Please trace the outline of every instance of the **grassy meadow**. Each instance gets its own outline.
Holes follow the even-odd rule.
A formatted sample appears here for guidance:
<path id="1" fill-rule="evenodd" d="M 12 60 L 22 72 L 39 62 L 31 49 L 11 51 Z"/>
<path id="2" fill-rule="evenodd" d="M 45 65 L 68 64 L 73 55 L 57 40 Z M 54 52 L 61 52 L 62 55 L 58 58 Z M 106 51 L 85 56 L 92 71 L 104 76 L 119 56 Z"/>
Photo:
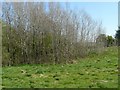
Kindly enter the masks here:
<path id="1" fill-rule="evenodd" d="M 29 65 L 11 66 L 7 66 L 2 68 L 2 88 L 117 88 L 118 86 L 118 48 L 116 47 L 107 47 L 109 48 L 105 48 L 105 52 L 101 54 L 97 55 L 94 55 L 94 54 L 82 59 L 75 60 L 75 63 L 71 64 L 67 64 L 49 65 L 45 64 L 39 65 L 41 64 L 33 65 Z"/>

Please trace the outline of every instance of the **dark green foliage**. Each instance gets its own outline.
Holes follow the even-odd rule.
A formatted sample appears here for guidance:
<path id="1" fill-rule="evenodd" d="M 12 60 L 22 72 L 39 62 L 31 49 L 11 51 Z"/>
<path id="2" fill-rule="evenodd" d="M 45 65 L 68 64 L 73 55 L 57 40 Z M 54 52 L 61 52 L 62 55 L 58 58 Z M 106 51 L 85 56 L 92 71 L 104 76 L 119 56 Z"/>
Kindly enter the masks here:
<path id="1" fill-rule="evenodd" d="M 111 36 L 108 35 L 106 38 L 107 38 L 107 47 L 115 45 L 115 39 Z"/>
<path id="2" fill-rule="evenodd" d="M 118 31 L 117 29 L 115 37 L 117 39 L 117 43 L 119 47 L 120 45 L 120 27 L 118 27 Z"/>

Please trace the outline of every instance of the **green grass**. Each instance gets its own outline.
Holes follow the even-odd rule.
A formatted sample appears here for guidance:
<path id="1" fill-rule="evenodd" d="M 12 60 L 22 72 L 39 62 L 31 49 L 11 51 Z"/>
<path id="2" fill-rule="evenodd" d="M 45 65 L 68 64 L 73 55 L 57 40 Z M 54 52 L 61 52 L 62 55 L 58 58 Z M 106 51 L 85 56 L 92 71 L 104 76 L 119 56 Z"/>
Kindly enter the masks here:
<path id="1" fill-rule="evenodd" d="M 2 70 L 2 79 L 3 79 L 2 83 L 2 87 L 7 88 L 22 88 L 20 87 L 29 88 L 33 88 L 31 87 L 38 88 L 117 88 L 118 86 L 118 72 L 117 68 L 118 66 L 118 62 L 117 47 L 110 47 L 112 48 L 107 48 L 103 54 L 97 55 L 93 57 L 89 57 L 82 59 L 78 59 L 78 61 L 76 64 L 72 64 L 62 65 L 63 64 L 55 65 L 23 65 L 19 66 L 3 67 Z"/>

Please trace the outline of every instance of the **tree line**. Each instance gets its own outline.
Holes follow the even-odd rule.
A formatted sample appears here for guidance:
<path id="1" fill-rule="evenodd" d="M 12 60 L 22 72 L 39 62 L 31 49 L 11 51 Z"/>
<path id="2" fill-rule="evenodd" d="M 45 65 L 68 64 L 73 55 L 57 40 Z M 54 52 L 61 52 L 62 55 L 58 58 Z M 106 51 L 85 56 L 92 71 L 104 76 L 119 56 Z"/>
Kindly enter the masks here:
<path id="1" fill-rule="evenodd" d="M 90 15 L 86 12 L 82 10 L 75 12 L 68 7 L 68 4 L 65 4 L 64 7 L 59 3 L 55 3 L 49 2 L 50 3 L 40 2 L 13 2 L 11 3 L 3 3 L 2 12 L 2 43 L 2 64 L 3 66 L 8 65 L 29 64 L 33 64 L 50 63 L 54 64 L 65 63 L 72 63 L 74 59 L 81 58 L 85 57 L 91 53 L 96 52 L 96 53 L 106 46 L 104 44 L 104 39 L 101 39 L 101 36 L 104 37 L 104 34 L 101 32 L 105 30 L 104 29 L 102 25 L 102 23 L 92 19 Z M 109 44 L 108 46 L 112 45 L 111 37 L 108 36 L 107 39 Z"/>
<path id="2" fill-rule="evenodd" d="M 97 38 L 97 40 L 99 43 L 103 43 L 104 48 L 105 47 L 115 46 L 119 43 L 118 42 L 117 38 L 109 35 L 104 34 L 100 34 Z"/>

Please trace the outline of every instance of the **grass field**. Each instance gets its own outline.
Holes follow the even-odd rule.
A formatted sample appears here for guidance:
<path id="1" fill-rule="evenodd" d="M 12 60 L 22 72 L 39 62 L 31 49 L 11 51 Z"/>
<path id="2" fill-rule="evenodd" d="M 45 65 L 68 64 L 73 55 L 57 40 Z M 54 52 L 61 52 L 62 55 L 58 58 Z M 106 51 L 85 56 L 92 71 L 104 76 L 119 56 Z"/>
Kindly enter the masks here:
<path id="1" fill-rule="evenodd" d="M 83 59 L 79 59 L 77 63 L 73 64 L 61 65 L 63 64 L 57 65 L 23 65 L 19 66 L 3 67 L 2 70 L 2 87 L 5 88 L 33 88 L 31 87 L 38 88 L 117 88 L 118 86 L 118 69 L 117 71 L 118 65 L 118 51 L 117 47 L 111 47 L 104 50 L 106 51 L 102 54 L 98 55 L 93 55 Z"/>

